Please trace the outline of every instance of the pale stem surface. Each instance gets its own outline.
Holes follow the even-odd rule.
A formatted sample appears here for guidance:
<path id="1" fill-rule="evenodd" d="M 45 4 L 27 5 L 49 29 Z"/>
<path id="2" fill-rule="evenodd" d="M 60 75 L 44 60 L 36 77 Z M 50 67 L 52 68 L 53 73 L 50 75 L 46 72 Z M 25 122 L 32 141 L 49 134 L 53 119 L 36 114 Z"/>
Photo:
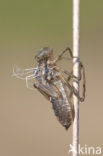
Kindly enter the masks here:
<path id="1" fill-rule="evenodd" d="M 73 61 L 73 75 L 76 75 L 74 76 L 79 77 L 79 47 L 80 31 L 80 23 L 79 25 L 80 21 L 80 0 L 73 0 L 73 58 L 74 56 Z M 74 106 L 75 116 L 73 124 L 73 146 L 75 150 L 73 153 L 73 156 L 77 156 L 79 155 L 78 152 L 79 136 L 79 101 L 78 99 L 74 94 L 73 98 Z M 79 82 L 74 80 L 73 81 L 73 85 L 79 92 Z"/>

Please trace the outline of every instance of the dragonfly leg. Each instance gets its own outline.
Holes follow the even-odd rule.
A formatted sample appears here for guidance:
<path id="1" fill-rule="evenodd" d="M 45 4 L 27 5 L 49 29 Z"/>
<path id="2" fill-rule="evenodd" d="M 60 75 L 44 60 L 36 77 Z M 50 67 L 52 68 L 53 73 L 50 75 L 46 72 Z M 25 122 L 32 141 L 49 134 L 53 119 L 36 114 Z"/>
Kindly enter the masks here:
<path id="1" fill-rule="evenodd" d="M 60 60 L 61 60 L 62 57 L 66 51 L 69 51 L 70 57 L 73 58 L 72 50 L 68 47 L 64 49 L 55 60 L 55 64 L 56 63 Z"/>
<path id="2" fill-rule="evenodd" d="M 78 78 L 74 76 L 73 75 L 73 80 L 78 82 L 79 81 L 82 79 L 83 82 L 82 87 L 82 96 L 80 96 L 77 90 L 73 87 L 73 91 L 76 96 L 78 97 L 81 102 L 83 102 L 85 98 L 86 86 L 86 82 L 85 73 L 85 69 L 82 63 L 80 61 L 79 68 L 79 77 Z"/>

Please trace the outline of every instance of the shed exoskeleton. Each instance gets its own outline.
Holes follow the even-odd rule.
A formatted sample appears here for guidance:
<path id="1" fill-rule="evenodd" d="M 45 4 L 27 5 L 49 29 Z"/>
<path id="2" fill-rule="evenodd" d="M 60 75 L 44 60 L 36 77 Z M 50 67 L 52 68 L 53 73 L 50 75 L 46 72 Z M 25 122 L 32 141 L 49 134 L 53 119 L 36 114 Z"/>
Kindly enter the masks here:
<path id="1" fill-rule="evenodd" d="M 61 69 L 57 64 L 62 58 L 64 54 L 64 53 L 68 51 L 71 58 L 72 60 L 73 58 L 73 57 L 71 49 L 68 47 L 63 50 L 59 55 L 58 57 L 54 59 L 53 54 L 53 49 L 46 47 L 40 50 L 35 57 L 35 58 L 38 63 L 37 67 L 26 70 L 26 71 L 31 72 L 32 72 L 32 75 L 29 75 L 24 78 L 25 80 L 26 78 L 26 84 L 28 88 L 28 80 L 30 79 L 34 79 L 34 83 L 33 86 L 52 103 L 52 107 L 56 116 L 61 124 L 67 129 L 69 128 L 73 121 L 75 113 L 73 108 L 72 95 L 75 94 L 81 102 L 83 102 L 85 98 L 85 72 L 83 64 L 79 61 L 79 73 L 80 73 L 78 78 L 74 76 L 72 70 L 71 72 Z M 79 94 L 77 91 L 70 82 L 70 81 L 74 79 L 80 81 L 83 77 L 83 85 L 82 96 L 81 98 Z M 19 74 L 15 74 L 16 77 L 21 78 L 21 75 Z"/>

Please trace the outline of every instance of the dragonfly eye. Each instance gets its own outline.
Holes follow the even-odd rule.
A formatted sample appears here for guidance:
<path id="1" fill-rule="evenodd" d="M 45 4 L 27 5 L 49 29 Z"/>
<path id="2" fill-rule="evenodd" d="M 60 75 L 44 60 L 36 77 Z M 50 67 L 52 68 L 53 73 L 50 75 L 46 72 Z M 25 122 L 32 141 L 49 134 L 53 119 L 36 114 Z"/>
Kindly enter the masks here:
<path id="1" fill-rule="evenodd" d="M 35 60 L 36 58 L 37 62 L 41 62 L 39 61 L 43 60 L 41 61 L 45 60 L 43 61 L 47 60 L 53 56 L 53 50 L 47 47 L 46 47 L 42 49 L 41 49 L 35 57 Z"/>

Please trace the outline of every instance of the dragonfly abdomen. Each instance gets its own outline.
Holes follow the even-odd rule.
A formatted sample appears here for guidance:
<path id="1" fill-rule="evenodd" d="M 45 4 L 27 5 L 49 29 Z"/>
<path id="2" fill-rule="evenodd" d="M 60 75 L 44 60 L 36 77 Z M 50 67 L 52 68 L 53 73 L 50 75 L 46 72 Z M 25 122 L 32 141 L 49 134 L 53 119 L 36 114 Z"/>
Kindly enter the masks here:
<path id="1" fill-rule="evenodd" d="M 67 129 L 69 128 L 72 123 L 73 120 L 71 104 L 70 103 L 68 100 L 65 90 L 65 89 L 61 81 L 56 81 L 55 84 L 57 88 L 58 88 L 61 93 L 62 96 L 57 98 L 58 99 L 52 98 L 51 99 L 52 106 L 56 116 L 57 116 L 58 119 L 61 124 Z"/>

